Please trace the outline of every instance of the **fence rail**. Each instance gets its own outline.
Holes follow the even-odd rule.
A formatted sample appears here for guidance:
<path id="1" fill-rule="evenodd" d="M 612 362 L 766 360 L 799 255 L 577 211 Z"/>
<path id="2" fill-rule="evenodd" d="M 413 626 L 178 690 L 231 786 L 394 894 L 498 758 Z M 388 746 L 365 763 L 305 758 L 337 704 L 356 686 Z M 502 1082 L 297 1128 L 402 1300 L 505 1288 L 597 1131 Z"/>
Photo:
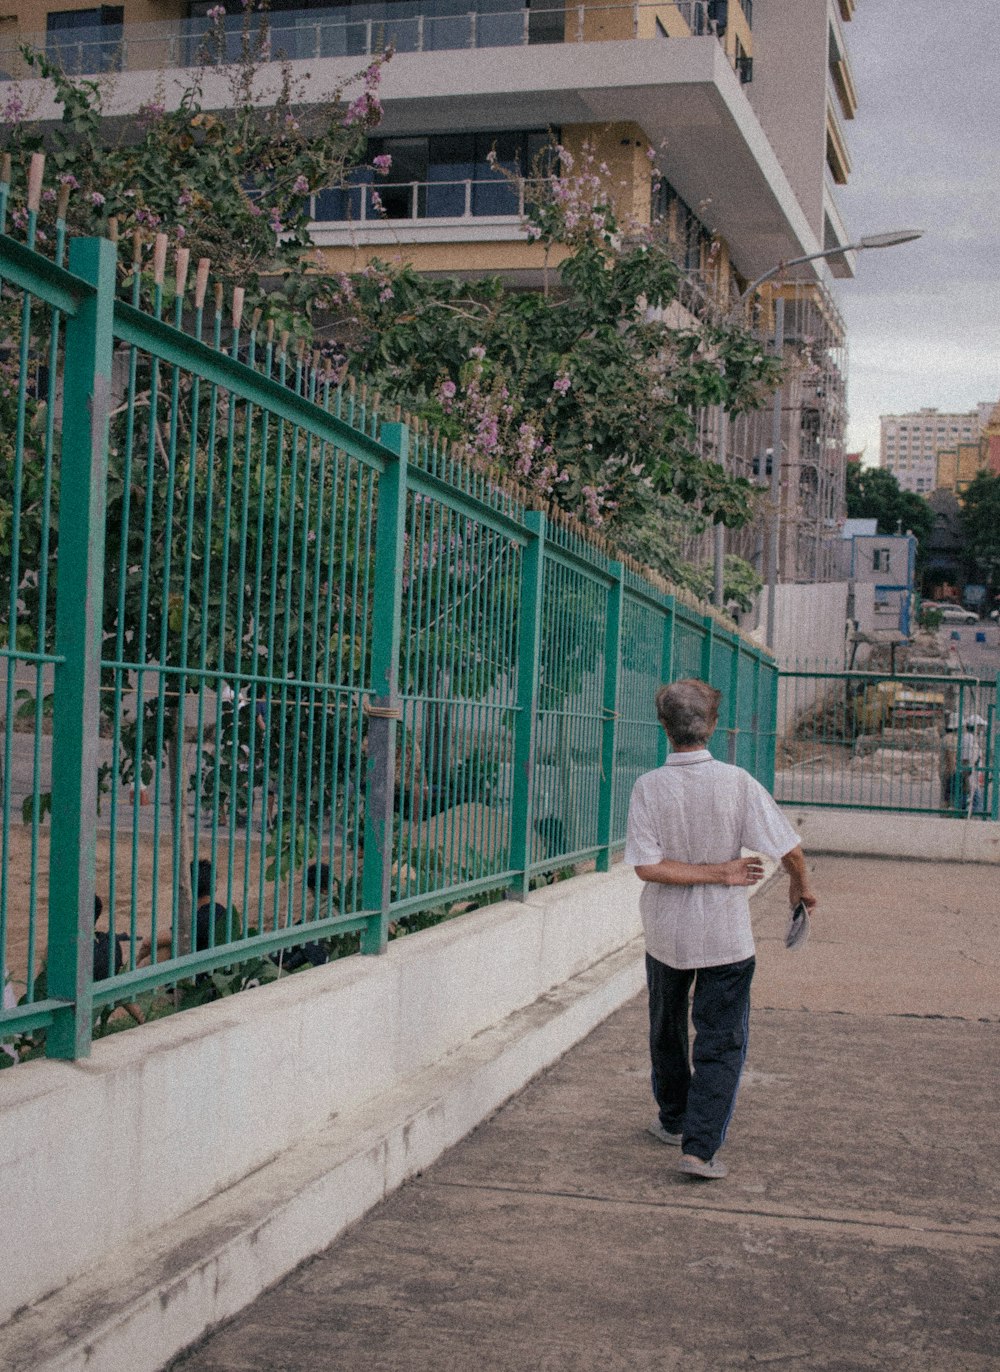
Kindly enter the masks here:
<path id="1" fill-rule="evenodd" d="M 725 690 L 728 710 L 711 746 L 771 782 L 775 677 L 772 660 L 710 613 L 613 560 L 571 525 L 526 506 L 516 487 L 467 465 L 427 434 L 381 414 L 363 389 L 335 388 L 316 360 L 250 328 L 201 275 L 190 293 L 182 265 L 168 311 L 163 262 L 117 286 L 115 245 L 98 239 L 56 242 L 54 262 L 33 251 L 34 216 L 25 246 L 0 233 L 0 309 L 7 346 L 0 445 L 4 694 L 0 895 L 0 960 L 14 990 L 0 1014 L 3 1038 L 43 1028 L 50 1056 L 86 1054 L 96 1010 L 184 980 L 195 999 L 327 958 L 331 942 L 351 934 L 365 953 L 384 949 L 391 922 L 488 892 L 525 891 L 535 876 L 589 857 L 605 869 L 621 843 L 632 781 L 665 755 L 651 700 L 661 680 L 700 674 Z"/>

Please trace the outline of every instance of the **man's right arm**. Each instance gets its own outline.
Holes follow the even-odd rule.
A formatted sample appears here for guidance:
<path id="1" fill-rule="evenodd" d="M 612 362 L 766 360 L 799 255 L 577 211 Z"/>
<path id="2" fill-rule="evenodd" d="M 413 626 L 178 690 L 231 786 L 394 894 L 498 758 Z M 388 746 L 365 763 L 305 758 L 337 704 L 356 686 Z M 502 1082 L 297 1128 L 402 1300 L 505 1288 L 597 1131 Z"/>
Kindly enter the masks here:
<path id="1" fill-rule="evenodd" d="M 783 867 L 790 877 L 789 900 L 793 907 L 801 901 L 809 911 L 817 905 L 817 898 L 812 890 L 802 847 L 798 845 L 783 856 L 781 860 Z"/>
<path id="2" fill-rule="evenodd" d="M 663 860 L 654 864 L 636 865 L 635 870 L 640 880 L 665 885 L 688 886 L 699 885 L 750 886 L 761 880 L 764 874 L 763 864 L 758 856 L 751 856 L 713 864 L 690 864 L 673 860 Z"/>

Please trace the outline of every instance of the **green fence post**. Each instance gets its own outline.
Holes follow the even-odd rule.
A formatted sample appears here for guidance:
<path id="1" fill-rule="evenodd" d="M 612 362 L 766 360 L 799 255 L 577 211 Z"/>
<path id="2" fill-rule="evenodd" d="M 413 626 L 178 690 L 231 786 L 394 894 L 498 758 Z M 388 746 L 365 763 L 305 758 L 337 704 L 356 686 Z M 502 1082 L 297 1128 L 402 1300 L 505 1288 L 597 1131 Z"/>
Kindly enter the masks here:
<path id="1" fill-rule="evenodd" d="M 611 827 L 613 810 L 615 757 L 618 731 L 618 698 L 620 679 L 622 631 L 624 612 L 624 566 L 614 561 L 607 570 L 615 579 L 608 589 L 604 649 L 603 717 L 602 728 L 600 787 L 598 810 L 598 830 L 597 843 L 601 850 L 597 857 L 596 866 L 598 871 L 608 872 L 611 865 Z"/>
<path id="2" fill-rule="evenodd" d="M 995 700 L 992 737 L 993 763 L 991 813 L 991 819 L 995 821 L 1000 819 L 1000 673 L 997 673 L 995 685 Z"/>
<path id="3" fill-rule="evenodd" d="M 701 653 L 700 674 L 703 681 L 710 684 L 713 664 L 715 622 L 711 616 L 702 616 L 702 621 L 704 629 L 704 636 L 701 646 Z"/>
<path id="4" fill-rule="evenodd" d="M 728 711 L 728 720 L 727 763 L 737 764 L 740 722 L 739 717 L 739 696 L 742 659 L 741 643 L 738 636 L 732 636 L 732 655 L 728 691 L 729 699 L 727 703 Z"/>
<path id="5" fill-rule="evenodd" d="M 520 588 L 518 603 L 517 680 L 517 699 L 512 768 L 510 867 L 521 875 L 510 893 L 514 898 L 525 899 L 529 893 L 533 832 L 533 818 L 535 775 L 535 751 L 539 690 L 541 617 L 544 581 L 545 515 L 537 511 L 526 511 L 523 519 L 529 538 L 522 554 Z"/>
<path id="6" fill-rule="evenodd" d="M 45 1038 L 48 1057 L 73 1058 L 89 1055 L 91 1042 L 100 670 L 104 577 L 108 433 L 111 387 L 116 250 L 110 241 L 92 238 L 70 243 L 69 269 L 97 288 L 66 322 L 61 451 L 55 650 L 62 660 L 55 666 L 51 789 L 52 799 L 47 984 L 48 997 L 67 1003 L 57 1012 Z"/>
<path id="7" fill-rule="evenodd" d="M 761 704 L 759 716 L 766 742 L 761 763 L 761 770 L 757 778 L 767 790 L 773 793 L 775 782 L 776 752 L 778 716 L 778 697 L 779 675 L 777 665 L 774 661 L 768 661 L 764 664 L 765 698 Z"/>
<path id="8" fill-rule="evenodd" d="M 667 604 L 664 614 L 661 660 L 661 685 L 669 684 L 672 680 L 674 649 L 675 602 L 672 596 L 667 598 Z M 657 750 L 657 766 L 664 765 L 668 752 L 668 741 L 664 730 L 660 727 L 658 735 Z"/>
<path id="9" fill-rule="evenodd" d="M 753 747 L 752 774 L 759 779 L 761 766 L 762 749 L 761 738 L 761 670 L 762 660 L 759 650 L 754 650 L 751 659 L 751 666 L 753 674 L 753 696 L 751 720 L 751 727 L 753 734 Z"/>
<path id="10" fill-rule="evenodd" d="M 396 723 L 399 716 L 398 685 L 409 433 L 406 425 L 393 423 L 382 425 L 380 440 L 394 460 L 388 461 L 379 479 L 376 521 L 371 662 L 372 697 L 368 711 L 366 789 L 362 883 L 364 909 L 380 911 L 378 917 L 370 919 L 362 934 L 361 951 L 368 954 L 384 952 L 387 945 L 392 872 Z"/>

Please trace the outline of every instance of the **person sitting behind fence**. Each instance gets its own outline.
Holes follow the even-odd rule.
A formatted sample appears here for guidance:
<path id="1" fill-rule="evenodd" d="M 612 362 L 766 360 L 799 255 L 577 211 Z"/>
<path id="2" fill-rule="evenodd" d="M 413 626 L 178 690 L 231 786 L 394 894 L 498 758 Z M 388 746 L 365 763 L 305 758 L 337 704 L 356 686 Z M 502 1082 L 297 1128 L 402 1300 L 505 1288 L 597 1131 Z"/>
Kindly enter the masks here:
<path id="1" fill-rule="evenodd" d="M 325 964 L 328 960 L 328 952 L 324 944 L 318 941 L 311 941 L 300 946 L 284 950 L 273 959 L 288 973 L 307 965 L 315 967 Z M 309 892 L 322 894 L 330 888 L 330 871 L 327 863 L 311 863 L 306 871 L 306 885 Z M 322 910 L 323 902 L 317 902 L 316 917 L 323 917 Z"/>
<path id="2" fill-rule="evenodd" d="M 94 917 L 95 927 L 93 938 L 93 981 L 99 982 L 119 973 L 124 965 L 124 956 L 121 944 L 128 939 L 128 934 L 116 934 L 113 941 L 109 932 L 100 931 L 95 928 L 103 912 L 103 903 L 101 897 L 95 894 L 94 907 Z M 139 1024 L 145 1023 L 144 1013 L 135 1002 L 124 1002 L 121 1007 Z M 114 972 L 111 971 L 112 953 L 112 942 L 114 950 Z"/>
<path id="3" fill-rule="evenodd" d="M 202 952 L 227 941 L 228 913 L 226 907 L 214 899 L 213 864 L 209 859 L 201 859 L 196 866 L 192 863 L 192 883 L 195 895 L 194 951 Z M 170 930 L 160 933 L 156 943 L 157 955 L 170 956 L 173 949 L 173 936 Z M 139 949 L 138 959 L 142 960 L 150 956 L 152 951 L 151 940 L 146 940 Z M 234 910 L 233 922 L 234 928 L 238 923 Z"/>

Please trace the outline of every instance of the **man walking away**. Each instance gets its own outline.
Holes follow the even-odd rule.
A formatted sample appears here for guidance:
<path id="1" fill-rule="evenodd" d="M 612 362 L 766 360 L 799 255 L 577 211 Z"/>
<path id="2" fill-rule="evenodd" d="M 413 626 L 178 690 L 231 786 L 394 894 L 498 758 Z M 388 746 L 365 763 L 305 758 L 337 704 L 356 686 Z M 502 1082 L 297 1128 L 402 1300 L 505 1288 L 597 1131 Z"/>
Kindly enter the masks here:
<path id="1" fill-rule="evenodd" d="M 764 876 L 760 856 L 740 857 L 742 848 L 780 860 L 790 877 L 789 902 L 815 906 L 799 838 L 767 792 L 747 771 L 715 760 L 706 748 L 717 724 L 720 692 L 700 680 L 687 679 L 659 688 L 655 706 L 672 748 L 665 765 L 639 777 L 631 794 L 624 859 L 644 883 L 640 903 L 645 937 L 653 1088 L 659 1116 L 649 1130 L 664 1143 L 681 1145 L 680 1170 L 705 1180 L 724 1177 L 729 1169 L 715 1156 L 726 1137 L 747 1048 L 751 983 L 755 962 L 747 889 Z M 692 986 L 693 1057 L 689 1055 L 688 1013 Z"/>

